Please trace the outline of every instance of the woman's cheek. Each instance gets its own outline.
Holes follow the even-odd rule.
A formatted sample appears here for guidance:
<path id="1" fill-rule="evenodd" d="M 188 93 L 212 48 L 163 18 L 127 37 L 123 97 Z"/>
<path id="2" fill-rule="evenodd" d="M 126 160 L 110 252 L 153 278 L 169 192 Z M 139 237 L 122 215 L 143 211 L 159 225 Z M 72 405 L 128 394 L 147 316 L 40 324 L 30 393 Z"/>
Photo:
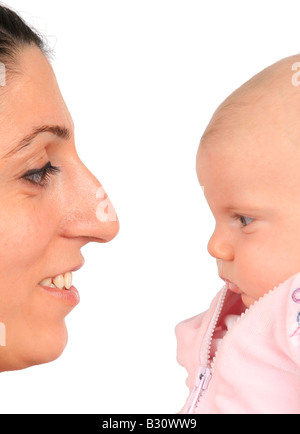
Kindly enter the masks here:
<path id="1" fill-rule="evenodd" d="M 19 268 L 26 265 L 34 265 L 34 261 L 39 258 L 51 239 L 52 234 L 51 227 L 51 218 L 47 212 L 41 212 L 42 210 L 31 212 L 31 209 L 18 209 L 18 213 L 7 213 L 10 217 L 0 224 L 0 270 L 2 260 L 5 264 L 9 263 L 11 267 Z"/>

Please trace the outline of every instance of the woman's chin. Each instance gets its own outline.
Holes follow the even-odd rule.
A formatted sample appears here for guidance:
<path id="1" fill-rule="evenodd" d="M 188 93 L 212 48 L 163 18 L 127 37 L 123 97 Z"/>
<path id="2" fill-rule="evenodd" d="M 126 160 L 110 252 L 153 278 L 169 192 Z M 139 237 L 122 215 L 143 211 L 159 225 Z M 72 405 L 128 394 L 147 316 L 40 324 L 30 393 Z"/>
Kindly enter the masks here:
<path id="1" fill-rule="evenodd" d="M 2 353 L 0 368 L 0 372 L 7 371 L 11 371 L 25 369 L 37 365 L 49 363 L 59 358 L 66 347 L 68 339 L 67 327 L 65 325 L 58 327 L 54 330 L 48 330 L 48 331 L 28 339 L 24 338 L 21 342 L 10 345 L 9 337 L 7 340 L 7 346 L 1 349 Z"/>
<path id="2" fill-rule="evenodd" d="M 47 337 L 28 352 L 31 360 L 30 366 L 51 362 L 59 358 L 63 352 L 66 347 L 68 339 L 68 335 L 66 327 L 64 323 L 64 327 L 60 327 L 60 329 L 55 332 L 49 332 Z"/>

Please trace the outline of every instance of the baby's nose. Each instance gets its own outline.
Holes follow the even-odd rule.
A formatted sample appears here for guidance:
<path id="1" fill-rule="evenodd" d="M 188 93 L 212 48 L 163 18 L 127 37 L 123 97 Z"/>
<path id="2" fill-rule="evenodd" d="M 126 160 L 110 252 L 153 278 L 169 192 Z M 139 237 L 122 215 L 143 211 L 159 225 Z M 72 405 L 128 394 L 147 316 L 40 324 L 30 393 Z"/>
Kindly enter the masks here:
<path id="1" fill-rule="evenodd" d="M 217 259 L 230 261 L 234 259 L 234 254 L 232 245 L 226 237 L 218 232 L 220 231 L 215 230 L 211 238 L 210 239 L 208 244 L 207 249 L 210 255 Z"/>

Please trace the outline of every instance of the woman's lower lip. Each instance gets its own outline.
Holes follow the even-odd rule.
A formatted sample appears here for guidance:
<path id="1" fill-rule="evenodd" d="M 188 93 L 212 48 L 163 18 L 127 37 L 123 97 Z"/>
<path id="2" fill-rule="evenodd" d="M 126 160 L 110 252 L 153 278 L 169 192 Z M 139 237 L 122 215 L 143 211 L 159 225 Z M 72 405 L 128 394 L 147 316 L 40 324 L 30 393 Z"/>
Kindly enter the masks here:
<path id="1" fill-rule="evenodd" d="M 77 289 L 73 286 L 72 285 L 70 289 L 62 289 L 54 288 L 46 286 L 42 286 L 40 285 L 41 288 L 46 291 L 51 295 L 59 299 L 63 302 L 71 306 L 75 307 L 80 301 L 80 297 Z"/>

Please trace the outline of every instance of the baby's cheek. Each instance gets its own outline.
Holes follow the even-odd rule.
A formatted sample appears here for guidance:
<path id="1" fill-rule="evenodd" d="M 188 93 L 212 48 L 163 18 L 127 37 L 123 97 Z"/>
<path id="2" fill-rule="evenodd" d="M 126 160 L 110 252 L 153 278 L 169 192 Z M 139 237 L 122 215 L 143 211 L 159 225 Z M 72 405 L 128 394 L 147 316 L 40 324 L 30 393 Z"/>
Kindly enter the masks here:
<path id="1" fill-rule="evenodd" d="M 264 268 L 264 253 L 257 248 L 257 246 L 249 246 L 243 250 L 239 256 L 236 255 L 235 260 L 235 264 L 238 274 L 236 281 L 242 292 L 248 295 L 254 299 L 257 299 L 263 295 L 268 291 L 268 280 L 269 280 Z"/>

